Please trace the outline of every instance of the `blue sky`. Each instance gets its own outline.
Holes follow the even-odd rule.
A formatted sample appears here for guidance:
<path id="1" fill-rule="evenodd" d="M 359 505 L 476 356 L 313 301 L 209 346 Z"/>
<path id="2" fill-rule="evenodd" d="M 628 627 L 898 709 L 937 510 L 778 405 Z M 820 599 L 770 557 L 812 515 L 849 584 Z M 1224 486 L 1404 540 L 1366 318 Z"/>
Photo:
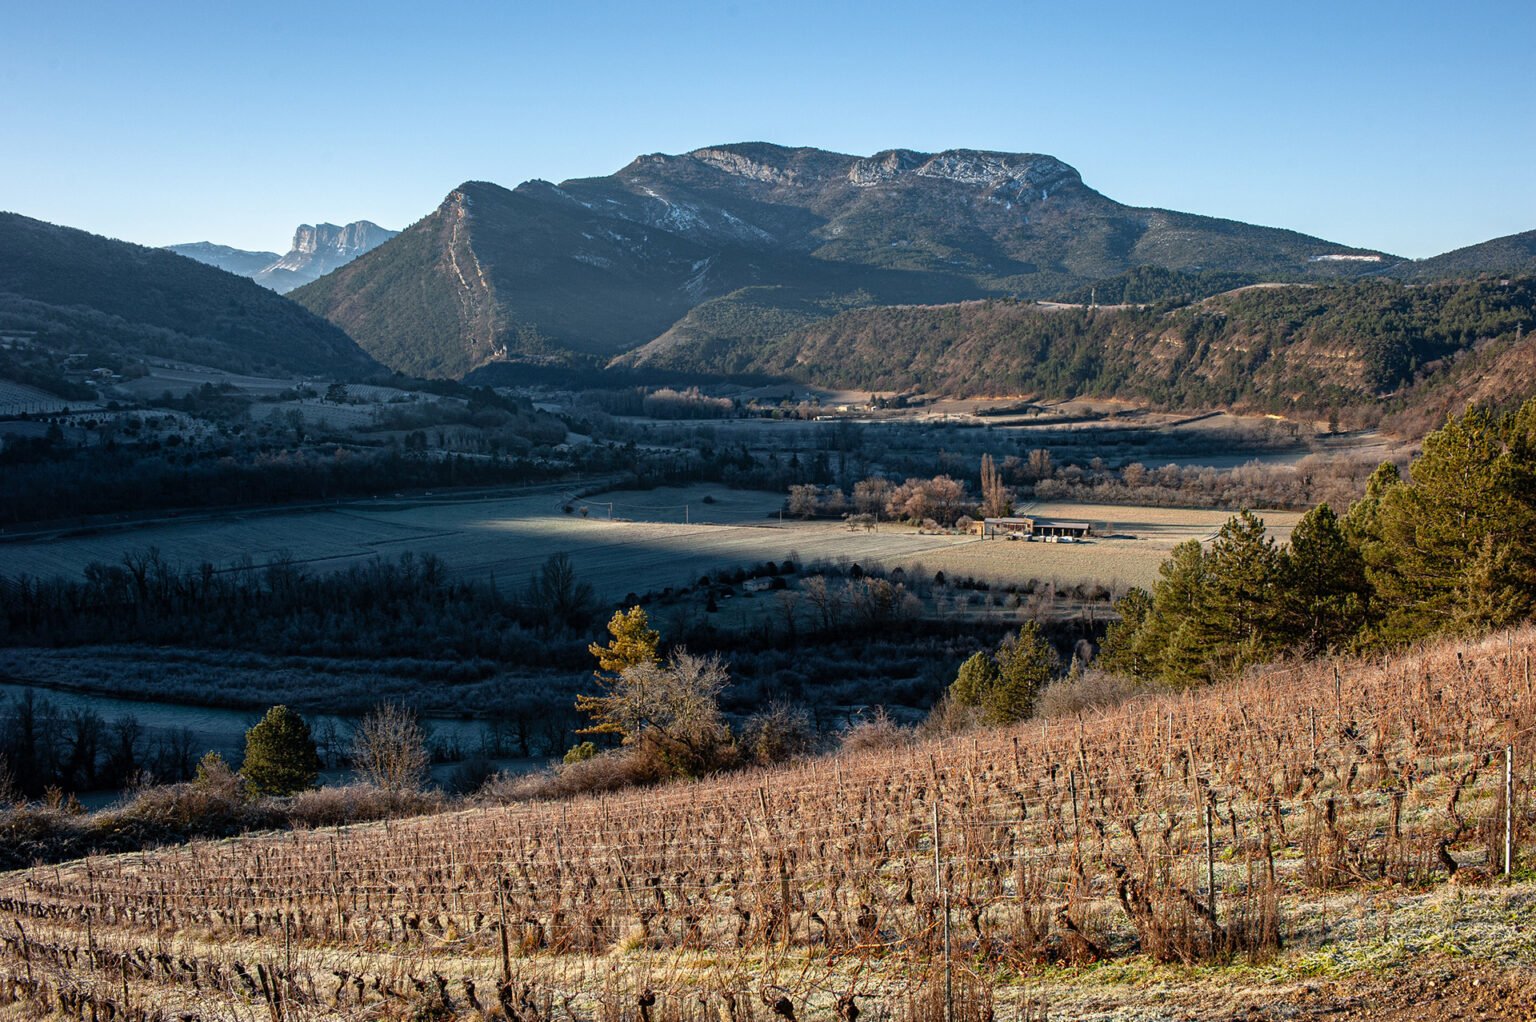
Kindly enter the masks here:
<path id="1" fill-rule="evenodd" d="M 1528 69 L 1536 3 L 1092 3 L 732 3 L 306 3 L 0 1 L 0 208 L 150 245 L 208 239 L 245 248 L 284 250 L 296 223 L 369 219 L 397 229 L 427 213 L 463 179 L 503 182 L 609 174 L 641 152 L 676 152 L 727 141 L 762 140 L 865 154 L 887 148 L 981 148 L 1053 154 L 1080 169 L 1086 182 L 1114 199 L 1284 227 L 1416 258 L 1536 226 L 1536 87 Z"/>

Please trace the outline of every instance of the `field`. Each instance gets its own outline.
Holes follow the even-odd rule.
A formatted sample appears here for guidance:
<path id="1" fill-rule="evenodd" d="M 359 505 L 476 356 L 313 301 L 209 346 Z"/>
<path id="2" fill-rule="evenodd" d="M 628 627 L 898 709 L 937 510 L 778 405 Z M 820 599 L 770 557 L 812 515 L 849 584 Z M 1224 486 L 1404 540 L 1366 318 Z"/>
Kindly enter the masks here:
<path id="1" fill-rule="evenodd" d="M 7 380 L 0 379 L 0 416 L 7 416 L 34 413 L 52 413 L 61 411 L 65 408 L 93 404 L 93 402 L 69 401 L 33 387 Z"/>
<path id="2" fill-rule="evenodd" d="M 562 803 L 487 806 L 419 820 L 204 843 L 0 876 L 0 1012 L 16 1019 L 158 1011 L 171 1018 L 441 1018 L 719 1020 L 820 1018 L 941 1019 L 947 993 L 959 1019 L 1293 1017 L 1267 1013 L 1281 1000 L 1342 1017 L 1445 1019 L 1473 1006 L 1487 1017 L 1526 1017 L 1535 1005 L 1536 879 L 1522 867 L 1535 839 L 1536 695 L 1529 670 L 1536 630 L 1450 644 L 1388 661 L 1301 664 L 1194 694 L 1147 696 L 1106 711 L 919 744 L 887 744 L 785 769 Z M 1520 876 L 1501 881 L 1506 846 Z"/>
<path id="3" fill-rule="evenodd" d="M 321 570 L 409 551 L 435 553 L 460 577 L 495 578 L 500 587 L 519 586 L 551 554 L 565 552 L 604 600 L 691 583 L 703 572 L 772 560 L 823 561 L 924 569 L 1005 582 L 1030 579 L 1148 585 L 1173 545 L 1190 538 L 1209 538 L 1227 517 L 1225 512 L 1098 505 L 1040 504 L 1030 513 L 1088 521 L 1111 534 L 1084 544 L 1029 543 L 955 535 L 924 535 L 907 526 L 882 525 L 876 532 L 852 531 L 839 522 L 780 520 L 781 495 L 711 486 L 613 492 L 571 501 L 559 488 L 545 487 L 492 498 L 388 498 L 293 511 L 217 514 L 185 520 L 166 518 L 128 528 L 14 538 L 0 545 L 0 575 L 77 576 L 92 561 L 115 563 L 128 551 L 156 548 L 172 563 L 228 566 L 246 554 L 258 565 L 280 554 Z M 1284 511 L 1266 515 L 1277 536 L 1283 539 L 1299 515 Z"/>

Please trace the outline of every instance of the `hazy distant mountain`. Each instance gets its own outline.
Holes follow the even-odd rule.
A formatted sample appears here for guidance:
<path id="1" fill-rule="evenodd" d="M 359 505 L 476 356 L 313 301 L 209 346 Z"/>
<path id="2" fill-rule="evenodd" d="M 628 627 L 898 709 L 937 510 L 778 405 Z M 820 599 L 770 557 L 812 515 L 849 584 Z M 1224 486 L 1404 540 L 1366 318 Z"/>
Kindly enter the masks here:
<path id="1" fill-rule="evenodd" d="M 285 293 L 330 272 L 399 234 L 368 221 L 359 221 L 342 226 L 326 223 L 315 225 L 303 224 L 296 229 L 291 250 L 285 256 L 267 252 L 250 252 L 208 242 L 199 242 L 167 246 L 170 251 L 243 276 L 247 276 L 280 293 Z"/>
<path id="2" fill-rule="evenodd" d="M 0 326 L 37 332 L 41 341 L 72 351 L 111 351 L 132 358 L 150 355 L 181 359 L 233 370 L 358 375 L 377 367 L 340 329 L 255 283 L 161 249 L 147 248 L 8 213 L 0 213 Z"/>
<path id="3" fill-rule="evenodd" d="M 1415 280 L 1469 279 L 1484 275 L 1507 275 L 1536 274 L 1536 229 L 1486 241 L 1429 258 L 1399 265 L 1394 270 L 1394 275 Z"/>
<path id="4" fill-rule="evenodd" d="M 275 252 L 253 252 L 207 242 L 197 242 L 167 246 L 167 250 L 238 275 L 253 277 L 282 258 Z"/>
<path id="5" fill-rule="evenodd" d="M 1214 271 L 1267 280 L 1338 279 L 1379 272 L 1399 260 L 1379 252 L 1348 248 L 1293 232 L 1163 210 L 1124 206 L 1087 187 L 1073 168 L 1050 156 L 958 150 L 935 154 L 896 150 L 865 157 L 753 143 L 642 157 L 612 176 L 562 182 L 530 181 L 512 190 L 475 181 L 454 190 L 437 210 L 385 245 L 293 294 L 297 300 L 340 325 L 383 363 L 410 372 L 457 377 L 491 362 L 621 354 L 666 334 L 666 344 L 710 346 L 776 337 L 849 308 L 1014 296 L 1046 297 L 1145 265 L 1198 273 Z"/>

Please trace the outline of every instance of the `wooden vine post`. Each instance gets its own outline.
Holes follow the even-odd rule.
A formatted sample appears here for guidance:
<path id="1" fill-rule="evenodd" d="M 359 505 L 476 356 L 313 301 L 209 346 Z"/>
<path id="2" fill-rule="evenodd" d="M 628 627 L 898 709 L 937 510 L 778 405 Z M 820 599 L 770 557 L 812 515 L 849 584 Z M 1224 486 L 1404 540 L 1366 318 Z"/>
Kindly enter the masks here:
<path id="1" fill-rule="evenodd" d="M 936 897 L 941 907 L 945 994 L 944 1022 L 954 1022 L 953 984 L 951 950 L 949 894 L 943 881 L 941 839 L 939 827 L 938 801 L 935 797 L 932 806 L 932 841 L 934 860 Z"/>
<path id="2" fill-rule="evenodd" d="M 503 984 L 510 984 L 510 966 L 509 943 L 505 905 L 504 882 L 504 872 L 500 863 L 497 862 L 497 902 L 499 917 L 500 945 L 501 949 L 501 979 Z"/>
<path id="3" fill-rule="evenodd" d="M 1505 789 L 1504 793 L 1505 809 L 1504 864 L 1504 874 L 1506 878 L 1511 877 L 1513 868 L 1513 744 L 1505 747 Z"/>
<path id="4" fill-rule="evenodd" d="M 1214 869 L 1213 823 L 1213 812 L 1214 794 L 1208 797 L 1205 808 L 1204 821 L 1205 826 L 1208 904 L 1210 923 L 1214 931 L 1217 923 L 1217 900 Z"/>

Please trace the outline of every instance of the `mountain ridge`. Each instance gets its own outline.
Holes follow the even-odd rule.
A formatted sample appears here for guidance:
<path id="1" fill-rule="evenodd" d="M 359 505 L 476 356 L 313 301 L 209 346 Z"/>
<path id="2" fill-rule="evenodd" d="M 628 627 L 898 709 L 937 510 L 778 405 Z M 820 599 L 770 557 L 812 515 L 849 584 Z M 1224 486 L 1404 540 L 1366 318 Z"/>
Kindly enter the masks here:
<path id="1" fill-rule="evenodd" d="M 466 182 L 403 234 L 293 294 L 294 299 L 339 324 L 384 363 L 403 371 L 461 376 L 489 363 L 581 357 L 612 358 L 659 338 L 705 302 L 726 302 L 747 288 L 755 300 L 720 312 L 744 334 L 761 335 L 777 321 L 827 315 L 850 306 L 1047 296 L 1149 263 L 1174 269 L 1229 270 L 1265 278 L 1348 279 L 1401 261 L 1387 253 L 1344 246 L 1293 232 L 1160 209 L 1124 206 L 1086 186 L 1075 168 L 1050 155 L 958 149 L 933 154 L 894 148 L 865 157 L 762 143 L 734 143 L 677 154 L 643 154 L 612 175 L 553 183 L 534 179 L 510 189 L 487 182 Z M 1367 263 L 1317 261 L 1328 254 L 1371 257 Z M 389 289 L 411 294 L 411 308 Z"/>

